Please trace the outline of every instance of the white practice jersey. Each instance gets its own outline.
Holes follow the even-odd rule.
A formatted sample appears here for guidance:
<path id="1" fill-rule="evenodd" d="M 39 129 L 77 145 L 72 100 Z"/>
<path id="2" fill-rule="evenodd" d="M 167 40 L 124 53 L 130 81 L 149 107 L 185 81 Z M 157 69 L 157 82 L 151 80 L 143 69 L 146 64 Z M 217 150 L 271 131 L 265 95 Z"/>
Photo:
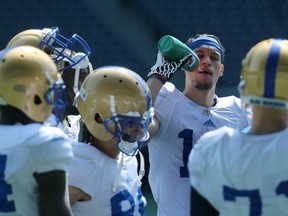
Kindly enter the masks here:
<path id="1" fill-rule="evenodd" d="M 214 206 L 219 212 L 221 216 L 247 216 L 251 215 L 260 216 L 288 216 L 288 161 L 287 157 L 288 147 L 288 129 L 275 133 L 264 135 L 257 135 L 245 134 L 227 127 L 223 127 L 215 131 L 207 133 L 199 140 L 193 149 L 189 157 L 189 169 L 191 181 L 194 188 Z"/>
<path id="2" fill-rule="evenodd" d="M 241 108 L 241 103 L 240 99 L 233 96 L 217 98 L 217 104 L 213 107 L 209 108 L 203 107 L 195 103 L 188 98 L 181 92 L 175 88 L 174 84 L 167 82 L 161 89 L 155 103 L 155 113 L 160 122 L 161 126 L 158 132 L 148 145 L 150 166 L 149 181 L 154 198 L 158 206 L 157 216 L 186 216 L 190 215 L 190 196 L 191 186 L 189 180 L 189 174 L 187 166 L 188 158 L 193 145 L 205 132 L 213 130 L 225 125 L 229 127 L 242 129 L 248 126 L 248 121 L 244 112 Z"/>
<path id="3" fill-rule="evenodd" d="M 35 173 L 42 173 L 57 170 L 62 170 L 67 171 L 67 166 L 73 155 L 72 148 L 67 136 L 59 128 L 49 127 L 34 123 L 36 124 L 4 126 L 0 126 L 0 135 L 1 139 L 0 152 L 0 216 L 34 216 L 39 215 L 39 210 L 38 206 L 39 200 L 39 195 L 37 189 L 38 185 L 33 175 Z"/>
<path id="4" fill-rule="evenodd" d="M 73 144 L 74 157 L 71 164 L 69 166 L 69 185 L 79 188 L 86 193 L 90 195 L 92 199 L 88 201 L 78 201 L 73 205 L 72 209 L 74 216 L 95 216 L 134 215 L 132 216 L 144 215 L 144 208 L 146 205 L 146 200 L 142 194 L 141 188 L 141 183 L 138 178 L 137 167 L 138 165 L 136 156 L 132 157 L 121 154 L 123 158 L 123 162 L 121 165 L 121 159 L 112 159 L 89 144 L 79 142 Z M 116 178 L 116 192 L 112 191 Z"/>

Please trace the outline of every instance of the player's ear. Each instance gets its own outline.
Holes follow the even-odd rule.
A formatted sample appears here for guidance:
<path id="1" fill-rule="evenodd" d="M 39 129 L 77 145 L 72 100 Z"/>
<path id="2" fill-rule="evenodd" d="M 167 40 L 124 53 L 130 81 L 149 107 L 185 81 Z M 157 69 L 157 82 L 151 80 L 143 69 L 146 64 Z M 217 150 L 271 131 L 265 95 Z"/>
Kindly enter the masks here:
<path id="1" fill-rule="evenodd" d="M 224 66 L 225 65 L 221 64 L 221 67 L 219 76 L 223 76 L 224 70 Z"/>

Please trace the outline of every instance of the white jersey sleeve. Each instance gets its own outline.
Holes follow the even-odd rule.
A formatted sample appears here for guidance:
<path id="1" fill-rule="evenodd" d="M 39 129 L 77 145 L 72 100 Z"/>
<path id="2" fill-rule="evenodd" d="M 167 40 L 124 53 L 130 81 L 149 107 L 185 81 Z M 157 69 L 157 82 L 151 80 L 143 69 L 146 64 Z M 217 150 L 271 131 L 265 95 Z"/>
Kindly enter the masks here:
<path id="1" fill-rule="evenodd" d="M 188 164 L 191 183 L 195 189 L 215 207 L 219 212 L 221 216 L 235 215 L 233 216 L 252 215 L 270 216 L 279 215 L 288 215 L 288 211 L 287 207 L 288 201 L 288 194 L 286 189 L 288 185 L 288 163 L 285 163 L 288 149 L 287 143 L 288 135 L 288 129 L 275 133 L 263 135 L 254 135 L 242 133 L 227 127 L 224 127 L 212 132 L 209 132 L 202 136 L 192 150 L 190 155 Z"/>

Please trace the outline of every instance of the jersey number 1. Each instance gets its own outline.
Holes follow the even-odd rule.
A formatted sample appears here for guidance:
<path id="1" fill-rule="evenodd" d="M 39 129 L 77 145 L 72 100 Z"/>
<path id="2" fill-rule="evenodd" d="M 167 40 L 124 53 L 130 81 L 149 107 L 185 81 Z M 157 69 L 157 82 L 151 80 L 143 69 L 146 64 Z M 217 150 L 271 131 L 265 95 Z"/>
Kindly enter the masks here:
<path id="1" fill-rule="evenodd" d="M 193 130 L 189 129 L 185 129 L 178 134 L 178 138 L 183 138 L 183 162 L 184 166 L 181 166 L 180 169 L 180 178 L 188 178 L 189 176 L 188 168 L 187 166 L 189 155 L 192 149 L 193 141 Z"/>

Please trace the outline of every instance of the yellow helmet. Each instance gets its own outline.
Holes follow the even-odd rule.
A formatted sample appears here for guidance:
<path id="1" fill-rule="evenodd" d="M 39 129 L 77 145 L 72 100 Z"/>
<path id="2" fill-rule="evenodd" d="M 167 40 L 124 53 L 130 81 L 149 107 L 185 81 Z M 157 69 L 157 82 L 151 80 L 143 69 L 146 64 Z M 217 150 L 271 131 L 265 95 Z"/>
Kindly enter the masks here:
<path id="1" fill-rule="evenodd" d="M 61 98 L 63 93 L 65 96 L 65 86 L 54 62 L 48 55 L 39 49 L 31 46 L 20 46 L 3 49 L 0 55 L 0 106 L 10 105 L 20 110 L 31 119 L 37 122 L 42 122 L 46 120 L 52 111 L 52 109 L 55 109 L 57 113 L 63 113 L 65 106 L 65 102 Z"/>
<path id="2" fill-rule="evenodd" d="M 6 46 L 6 48 L 14 46 L 18 46 L 29 45 L 34 47 L 39 48 L 41 40 L 42 40 L 44 36 L 45 36 L 43 31 L 39 29 L 31 29 L 20 32 L 16 35 L 10 40 Z"/>
<path id="3" fill-rule="evenodd" d="M 288 109 L 288 96 L 287 92 L 288 80 L 288 40 L 280 39 L 268 39 L 260 42 L 250 49 L 242 63 L 241 81 L 239 85 L 239 89 L 242 101 L 246 104 L 248 104 L 271 107 L 277 108 Z"/>
<path id="4" fill-rule="evenodd" d="M 28 45 L 34 47 L 39 48 L 49 54 L 56 64 L 60 73 L 72 67 L 79 65 L 80 69 L 84 68 L 82 65 L 88 67 L 89 60 L 88 57 L 91 53 L 90 47 L 84 39 L 79 36 L 80 35 L 75 34 L 69 39 L 60 34 L 58 27 L 54 27 L 50 28 L 38 29 L 33 29 L 25 30 L 19 33 L 12 38 L 7 44 L 6 48 L 14 46 Z M 66 61 L 70 64 L 65 64 Z"/>
<path id="5" fill-rule="evenodd" d="M 136 73 L 124 67 L 112 66 L 97 68 L 93 73 L 89 74 L 84 81 L 80 89 L 80 93 L 77 102 L 77 107 L 84 123 L 91 134 L 98 139 L 105 141 L 111 140 L 114 137 L 118 137 L 118 149 L 128 155 L 134 155 L 149 138 L 148 127 L 154 114 L 150 92 L 144 80 Z M 128 125 L 137 125 L 142 129 L 141 134 L 132 140 L 123 133 L 123 128 Z M 97 121 L 98 116 L 103 120 L 101 122 Z M 130 144 L 133 140 L 134 145 Z"/>

